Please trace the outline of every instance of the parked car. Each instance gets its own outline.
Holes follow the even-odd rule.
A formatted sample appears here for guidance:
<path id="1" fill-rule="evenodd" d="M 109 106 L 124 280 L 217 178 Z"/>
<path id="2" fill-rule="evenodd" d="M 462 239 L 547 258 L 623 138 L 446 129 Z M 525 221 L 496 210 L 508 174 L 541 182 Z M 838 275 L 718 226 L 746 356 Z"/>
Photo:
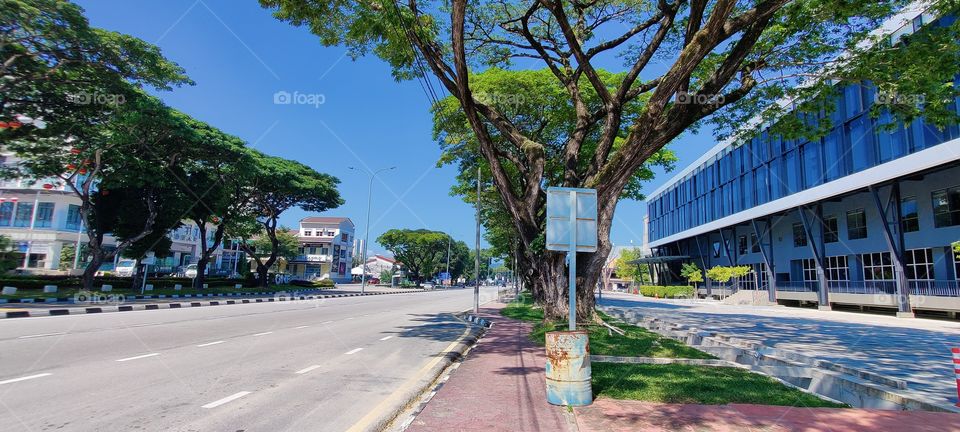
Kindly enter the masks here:
<path id="1" fill-rule="evenodd" d="M 184 277 L 192 279 L 197 277 L 197 264 L 188 264 L 184 270 Z M 205 275 L 209 275 L 209 267 L 205 269 Z"/>
<path id="2" fill-rule="evenodd" d="M 121 277 L 132 277 L 136 271 L 136 261 L 129 259 L 121 259 L 117 264 L 115 270 L 116 276 Z"/>

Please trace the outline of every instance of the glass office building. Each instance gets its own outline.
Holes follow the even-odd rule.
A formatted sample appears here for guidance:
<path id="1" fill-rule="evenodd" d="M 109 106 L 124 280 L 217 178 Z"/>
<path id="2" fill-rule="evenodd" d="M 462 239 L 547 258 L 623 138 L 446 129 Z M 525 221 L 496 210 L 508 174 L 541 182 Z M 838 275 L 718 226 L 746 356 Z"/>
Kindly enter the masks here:
<path id="1" fill-rule="evenodd" d="M 720 265 L 750 265 L 755 273 L 731 285 L 705 287 L 703 295 L 729 294 L 734 288 L 768 290 L 768 301 L 818 303 L 824 308 L 839 304 L 863 307 L 895 308 L 906 317 L 916 309 L 954 316 L 959 309 L 960 256 L 952 252 L 951 243 L 960 239 L 960 124 L 939 129 L 920 118 L 908 124 L 898 123 L 891 129 L 880 126 L 894 123 L 889 116 L 871 117 L 870 108 L 884 101 L 868 83 L 839 86 L 831 109 L 800 119 L 811 123 L 829 117 L 832 129 L 819 139 L 786 139 L 765 129 L 747 141 L 731 140 L 718 145 L 649 196 L 647 223 L 649 245 L 656 255 L 677 257 L 675 262 L 657 266 L 662 282 L 676 280 L 682 261 L 692 261 L 704 268 Z M 923 26 L 951 23 L 956 17 L 938 19 L 919 13 L 908 24 L 892 30 L 891 38 L 898 38 Z M 954 100 L 951 109 L 958 110 L 960 100 Z"/>

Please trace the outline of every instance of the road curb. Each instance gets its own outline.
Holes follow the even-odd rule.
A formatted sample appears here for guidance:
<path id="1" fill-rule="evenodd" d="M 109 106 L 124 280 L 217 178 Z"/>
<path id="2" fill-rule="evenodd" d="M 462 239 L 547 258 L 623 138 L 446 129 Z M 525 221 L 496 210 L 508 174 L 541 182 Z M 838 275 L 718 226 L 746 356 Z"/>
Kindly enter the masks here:
<path id="1" fill-rule="evenodd" d="M 0 317 L 0 319 L 9 318 L 21 318 L 87 314 L 100 313 L 168 309 L 190 307 L 219 306 L 280 301 L 320 300 L 332 298 L 417 293 L 441 291 L 413 291 L 375 292 L 340 294 L 318 294 L 324 290 L 315 290 L 316 294 L 307 295 L 299 292 L 286 293 L 287 297 L 276 297 L 276 292 L 274 297 L 266 297 L 242 299 L 238 302 L 234 300 L 221 300 L 209 301 L 206 306 L 201 302 L 136 304 L 128 305 L 117 305 L 113 307 L 90 307 L 76 306 L 70 309 L 65 308 L 55 309 L 24 310 L 8 311 Z M 196 299 L 215 296 L 213 294 L 197 294 L 199 295 L 145 296 L 136 296 L 137 299 L 174 299 L 178 300 L 187 299 Z M 272 293 L 229 293 L 216 295 L 220 297 L 232 297 L 266 295 Z M 5 303 L 15 305 L 19 303 L 43 303 L 43 299 L 19 299 L 22 301 Z"/>
<path id="2" fill-rule="evenodd" d="M 455 316 L 467 325 L 463 334 L 444 351 L 438 362 L 428 367 L 406 388 L 402 388 L 381 403 L 386 405 L 377 407 L 367 415 L 370 419 L 364 418 L 350 428 L 347 432 L 370 432 L 386 430 L 396 420 L 416 404 L 423 396 L 427 392 L 434 388 L 446 370 L 457 361 L 463 358 L 465 352 L 477 343 L 485 331 L 487 327 L 474 325 L 462 318 Z"/>

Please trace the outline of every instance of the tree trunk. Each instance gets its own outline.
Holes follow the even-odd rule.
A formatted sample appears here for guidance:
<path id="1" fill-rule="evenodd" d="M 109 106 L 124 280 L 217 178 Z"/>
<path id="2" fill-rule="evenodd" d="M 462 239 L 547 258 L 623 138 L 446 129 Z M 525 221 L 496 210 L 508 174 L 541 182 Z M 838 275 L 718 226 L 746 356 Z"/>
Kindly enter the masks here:
<path id="1" fill-rule="evenodd" d="M 197 274 L 194 280 L 194 289 L 202 289 L 205 282 L 205 278 L 208 261 L 208 258 L 205 258 L 202 253 L 197 263 Z"/>
<path id="2" fill-rule="evenodd" d="M 258 265 L 257 272 L 258 287 L 263 288 L 267 288 L 269 284 L 269 276 L 268 278 L 269 268 L 265 265 Z"/>
<path id="3" fill-rule="evenodd" d="M 565 320 L 569 317 L 568 271 L 565 252 L 545 252 L 543 256 L 539 256 L 528 250 L 521 254 L 520 266 L 524 269 L 525 281 L 537 303 L 544 307 L 545 317 L 550 320 Z M 598 209 L 598 250 L 593 253 L 578 253 L 577 258 L 576 306 L 578 323 L 591 322 L 595 305 L 594 290 L 601 278 L 603 269 L 611 249 L 609 237 L 613 214 L 616 204 L 616 200 L 606 200 Z"/>
<path id="4" fill-rule="evenodd" d="M 82 276 L 82 286 L 85 291 L 94 291 L 94 278 L 96 273 L 103 262 L 103 258 L 99 246 L 95 247 L 91 245 L 90 250 L 91 261 L 87 265 Z"/>

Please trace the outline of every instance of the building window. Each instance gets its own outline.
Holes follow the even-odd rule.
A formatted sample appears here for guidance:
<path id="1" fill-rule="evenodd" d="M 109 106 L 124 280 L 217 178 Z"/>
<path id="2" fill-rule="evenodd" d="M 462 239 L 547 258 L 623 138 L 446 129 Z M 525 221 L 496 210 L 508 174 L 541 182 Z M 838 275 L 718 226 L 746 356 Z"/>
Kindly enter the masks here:
<path id="1" fill-rule="evenodd" d="M 795 247 L 800 247 L 807 246 L 807 238 L 805 230 L 801 223 L 793 223 L 793 243 Z"/>
<path id="2" fill-rule="evenodd" d="M 25 203 L 21 202 L 17 204 L 14 222 L 14 227 L 29 227 L 32 216 L 33 207 L 33 203 Z"/>
<path id="3" fill-rule="evenodd" d="M 825 269 L 828 281 L 849 281 L 847 256 L 842 255 L 840 256 L 831 256 L 825 258 Z"/>
<path id="4" fill-rule="evenodd" d="M 912 232 L 919 231 L 919 226 L 918 209 L 916 199 L 911 197 L 901 200 L 901 214 L 902 228 L 903 232 Z"/>
<path id="5" fill-rule="evenodd" d="M 313 231 L 311 230 L 305 230 L 304 232 L 304 236 L 308 237 L 313 235 Z"/>
<path id="6" fill-rule="evenodd" d="M 952 255 L 954 260 L 955 274 L 954 272 L 955 278 L 955 279 L 960 280 L 960 252 L 953 252 Z"/>
<path id="7" fill-rule="evenodd" d="M 48 228 L 52 226 L 52 222 L 54 209 L 54 203 L 48 202 L 43 202 L 38 204 L 35 225 L 35 227 L 40 228 Z"/>
<path id="8" fill-rule="evenodd" d="M 862 254 L 861 258 L 863 269 L 864 280 L 871 281 L 890 281 L 894 280 L 894 267 L 892 263 L 891 257 L 889 252 L 881 252 L 879 253 L 872 253 Z"/>
<path id="9" fill-rule="evenodd" d="M 838 222 L 837 217 L 833 216 L 828 216 L 823 221 L 823 230 L 824 228 L 823 241 L 826 243 L 833 243 L 839 241 L 838 228 Z"/>
<path id="10" fill-rule="evenodd" d="M 802 267 L 803 282 L 814 282 L 818 280 L 815 259 L 801 259 Z"/>
<path id="11" fill-rule="evenodd" d="M 934 270 L 932 249 L 926 248 L 921 249 L 914 249 L 905 251 L 904 256 L 904 263 L 907 280 L 934 280 Z"/>
<path id="12" fill-rule="evenodd" d="M 65 229 L 70 230 L 80 230 L 81 226 L 81 219 L 80 206 L 70 204 L 68 208 L 67 219 L 65 225 Z M 176 236 L 177 231 L 174 231 L 174 235 Z"/>
<path id="13" fill-rule="evenodd" d="M 0 204 L 0 226 L 10 226 L 14 210 L 14 203 L 10 202 L 4 202 Z"/>
<path id="14" fill-rule="evenodd" d="M 721 255 L 721 244 L 719 241 L 715 241 L 712 245 L 713 251 L 713 257 L 718 259 Z"/>
<path id="15" fill-rule="evenodd" d="M 857 239 L 862 239 L 867 237 L 867 229 L 865 213 L 863 209 L 848 211 L 846 216 L 847 222 L 848 239 L 852 240 Z"/>
<path id="16" fill-rule="evenodd" d="M 934 217 L 934 223 L 935 227 L 943 227 L 960 225 L 960 187 L 946 189 L 932 192 L 932 198 Z"/>
<path id="17" fill-rule="evenodd" d="M 341 235 L 341 241 L 343 242 L 347 242 L 350 234 L 344 233 L 342 234 Z"/>
<path id="18" fill-rule="evenodd" d="M 750 239 L 751 237 L 751 246 L 752 244 L 751 252 L 754 253 L 760 253 L 761 251 L 761 247 L 760 243 L 756 234 L 751 234 Z"/>
<path id="19" fill-rule="evenodd" d="M 742 235 L 738 237 L 738 251 L 739 255 L 743 255 L 747 254 L 748 248 L 747 241 L 747 237 L 744 235 Z"/>

